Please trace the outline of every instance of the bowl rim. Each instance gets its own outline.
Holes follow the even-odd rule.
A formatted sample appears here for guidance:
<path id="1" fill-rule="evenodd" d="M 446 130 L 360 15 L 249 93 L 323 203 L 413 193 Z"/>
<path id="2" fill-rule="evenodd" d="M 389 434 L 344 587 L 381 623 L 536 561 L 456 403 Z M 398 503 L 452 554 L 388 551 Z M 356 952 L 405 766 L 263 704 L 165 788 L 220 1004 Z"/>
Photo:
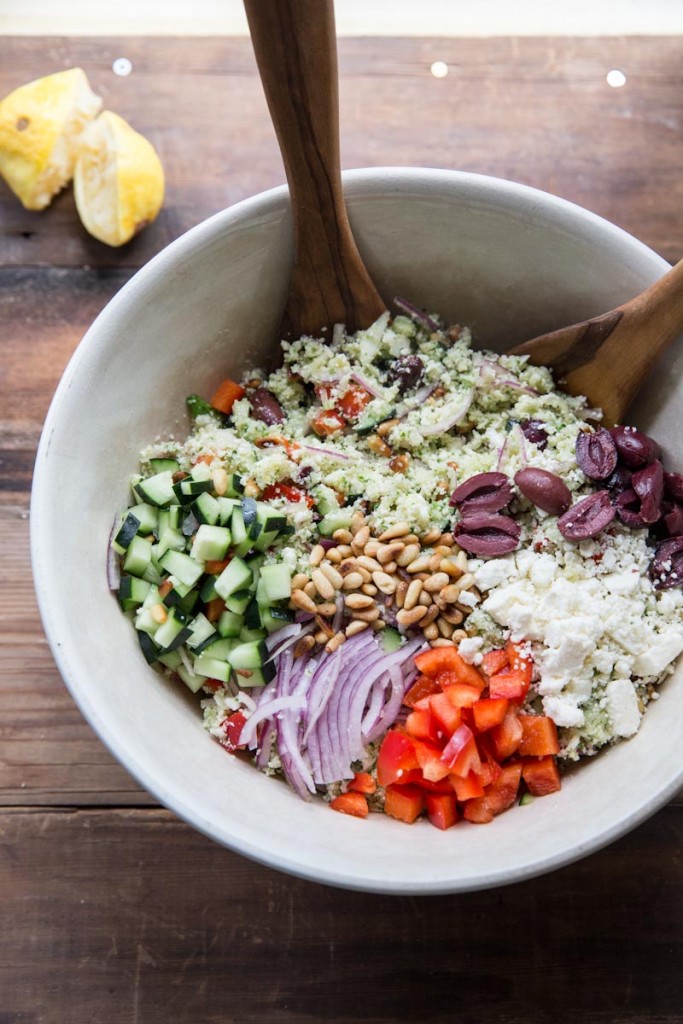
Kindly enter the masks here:
<path id="1" fill-rule="evenodd" d="M 444 882 L 388 880 L 384 884 L 350 871 L 330 870 L 323 864 L 309 870 L 279 849 L 265 848 L 242 837 L 228 837 L 224 828 L 219 836 L 204 817 L 166 786 L 164 778 L 147 769 L 112 729 L 70 664 L 68 652 L 52 625 L 49 610 L 53 598 L 46 568 L 50 550 L 43 542 L 42 522 L 50 515 L 50 491 L 47 485 L 51 439 L 59 421 L 60 413 L 86 354 L 98 346 L 100 326 L 117 315 L 119 307 L 135 301 L 136 294 L 177 260 L 203 246 L 236 223 L 257 213 L 262 216 L 289 207 L 289 189 L 283 184 L 244 199 L 207 218 L 178 237 L 137 270 L 102 309 L 73 352 L 63 372 L 48 409 L 36 454 L 30 502 L 30 550 L 36 595 L 43 626 L 60 675 L 82 715 L 108 750 L 142 787 L 179 818 L 214 841 L 258 863 L 309 881 L 352 890 L 393 895 L 423 895 L 475 891 L 524 881 L 572 863 L 599 850 L 642 823 L 669 801 L 683 783 L 683 765 L 670 779 L 669 783 L 620 821 L 595 834 L 590 840 L 516 869 L 492 871 L 476 880 Z M 605 239 L 618 246 L 626 242 L 631 253 L 642 253 L 664 273 L 670 265 L 649 247 L 617 225 L 572 202 L 527 185 L 487 175 L 435 168 L 411 167 L 356 168 L 343 173 L 345 194 L 352 201 L 386 194 L 389 187 L 408 195 L 412 185 L 418 195 L 440 194 L 444 186 L 461 184 L 489 196 L 506 196 L 530 211 L 540 205 L 545 212 L 569 219 L 576 229 L 597 227 Z"/>

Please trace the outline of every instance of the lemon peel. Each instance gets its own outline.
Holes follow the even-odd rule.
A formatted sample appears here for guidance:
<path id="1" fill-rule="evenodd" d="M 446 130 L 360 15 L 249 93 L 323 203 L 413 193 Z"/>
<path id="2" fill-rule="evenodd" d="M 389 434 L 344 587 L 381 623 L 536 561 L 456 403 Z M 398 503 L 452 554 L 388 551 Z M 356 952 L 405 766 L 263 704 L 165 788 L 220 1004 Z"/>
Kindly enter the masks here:
<path id="1" fill-rule="evenodd" d="M 0 173 L 27 210 L 43 210 L 52 199 L 71 180 L 82 131 L 101 109 L 102 101 L 92 90 L 84 71 L 77 67 L 34 80 L 16 89 L 0 102 Z"/>
<path id="2" fill-rule="evenodd" d="M 151 143 L 117 114 L 107 110 L 88 126 L 82 137 L 80 149 L 74 172 L 74 193 L 77 210 L 85 229 L 97 239 L 111 246 L 123 245 L 155 219 L 161 208 L 164 196 L 164 173 L 159 157 Z"/>

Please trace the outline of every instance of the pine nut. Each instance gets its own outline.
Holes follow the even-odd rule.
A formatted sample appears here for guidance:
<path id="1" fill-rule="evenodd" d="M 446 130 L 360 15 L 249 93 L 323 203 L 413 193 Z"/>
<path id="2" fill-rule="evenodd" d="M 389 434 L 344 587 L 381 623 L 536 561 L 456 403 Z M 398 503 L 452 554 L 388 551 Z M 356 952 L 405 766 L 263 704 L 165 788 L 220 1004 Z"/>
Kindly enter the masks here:
<path id="1" fill-rule="evenodd" d="M 332 535 L 333 540 L 348 545 L 352 542 L 353 536 L 349 530 L 345 529 L 337 529 Z"/>
<path id="2" fill-rule="evenodd" d="M 240 677 L 249 678 L 253 675 L 253 671 L 248 669 L 234 669 L 235 673 Z"/>
<path id="3" fill-rule="evenodd" d="M 341 644 L 345 642 L 346 638 L 344 632 L 338 632 L 331 638 L 325 646 L 326 653 L 332 653 L 338 649 Z"/>
<path id="4" fill-rule="evenodd" d="M 460 591 L 456 584 L 449 584 L 441 589 L 439 596 L 445 604 L 454 604 L 458 599 Z"/>
<path id="5" fill-rule="evenodd" d="M 297 590 L 292 592 L 290 602 L 294 607 L 307 612 L 312 613 L 316 613 L 316 606 L 312 599 L 302 590 Z"/>
<path id="6" fill-rule="evenodd" d="M 402 609 L 396 614 L 397 621 L 401 626 L 408 627 L 415 625 L 425 616 L 427 609 L 423 606 L 419 605 L 409 610 Z"/>
<path id="7" fill-rule="evenodd" d="M 418 580 L 413 580 L 408 587 L 403 605 L 403 608 L 408 611 L 415 607 L 418 602 L 422 589 L 423 583 Z"/>
<path id="8" fill-rule="evenodd" d="M 447 621 L 453 625 L 460 625 L 464 618 L 463 612 L 457 609 L 452 608 L 447 610 L 442 611 L 441 616 Z"/>
<path id="9" fill-rule="evenodd" d="M 347 543 L 337 545 L 337 549 L 343 560 L 353 556 L 353 551 L 349 543 Z"/>
<path id="10" fill-rule="evenodd" d="M 370 623 L 380 618 L 380 610 L 375 606 L 370 608 L 364 609 L 354 610 L 352 614 L 352 618 L 369 623 Z"/>
<path id="11" fill-rule="evenodd" d="M 369 627 L 370 623 L 355 619 L 346 628 L 345 633 L 347 637 L 351 637 L 360 633 Z"/>
<path id="12" fill-rule="evenodd" d="M 448 638 L 452 636 L 455 627 L 442 617 L 439 617 L 437 621 L 438 630 L 443 637 Z"/>
<path id="13" fill-rule="evenodd" d="M 365 522 L 365 516 L 363 512 L 357 509 L 352 515 L 351 526 L 351 533 L 354 535 L 362 528 Z M 350 544 L 350 541 L 346 542 Z"/>
<path id="14" fill-rule="evenodd" d="M 342 562 L 339 566 L 339 571 L 343 577 L 352 572 L 356 571 L 356 564 L 355 559 L 347 559 Z"/>
<path id="15" fill-rule="evenodd" d="M 303 589 L 309 581 L 308 575 L 303 573 L 298 573 L 293 577 L 291 585 L 292 591 L 297 590 L 303 590 Z"/>
<path id="16" fill-rule="evenodd" d="M 342 554 L 338 548 L 330 548 L 326 553 L 326 560 L 331 563 L 337 564 L 341 563 L 343 557 Z"/>
<path id="17" fill-rule="evenodd" d="M 395 473 L 406 473 L 410 464 L 410 458 L 406 453 L 402 453 L 390 459 L 389 464 L 390 470 Z"/>
<path id="18" fill-rule="evenodd" d="M 441 557 L 446 557 L 450 556 L 451 552 L 450 548 L 449 548 L 444 545 L 439 545 L 434 548 L 434 553 L 443 556 Z"/>
<path id="19" fill-rule="evenodd" d="M 347 591 L 355 590 L 361 587 L 364 582 L 362 574 L 353 572 L 348 575 L 345 578 L 342 585 L 342 590 Z"/>
<path id="20" fill-rule="evenodd" d="M 411 544 L 419 544 L 419 537 L 413 533 L 401 538 L 406 545 Z"/>
<path id="21" fill-rule="evenodd" d="M 366 545 L 363 553 L 371 557 L 376 557 L 377 554 L 381 547 L 380 543 L 378 540 L 371 538 Z"/>
<path id="22" fill-rule="evenodd" d="M 391 449 L 387 443 L 376 433 L 368 438 L 368 448 L 376 455 L 384 457 L 388 457 L 392 454 Z"/>
<path id="23" fill-rule="evenodd" d="M 219 468 L 212 473 L 213 489 L 217 496 L 222 496 L 226 494 L 228 487 L 228 475 L 225 469 Z"/>
<path id="24" fill-rule="evenodd" d="M 325 645 L 328 641 L 328 636 L 326 632 L 321 630 L 316 632 L 314 638 L 316 643 L 321 646 Z"/>
<path id="25" fill-rule="evenodd" d="M 394 574 L 397 570 L 398 567 L 396 561 L 391 561 L 384 566 L 384 571 L 388 574 Z"/>
<path id="26" fill-rule="evenodd" d="M 334 634 L 330 624 L 322 617 L 319 615 L 315 615 L 315 622 L 321 631 L 325 634 L 327 639 L 330 639 Z"/>
<path id="27" fill-rule="evenodd" d="M 455 539 L 451 532 L 445 532 L 440 536 L 439 544 L 451 548 L 455 547 Z"/>
<path id="28" fill-rule="evenodd" d="M 382 566 L 378 561 L 366 555 L 359 555 L 356 560 L 357 565 L 365 569 L 371 573 L 375 571 L 382 571 Z"/>
<path id="29" fill-rule="evenodd" d="M 419 603 L 423 605 L 428 608 L 432 605 L 432 596 L 428 592 L 424 591 L 420 594 Z"/>
<path id="30" fill-rule="evenodd" d="M 459 629 L 454 632 L 452 637 L 453 641 L 457 641 L 458 643 L 463 640 L 468 638 L 468 635 L 465 629 Z"/>
<path id="31" fill-rule="evenodd" d="M 439 569 L 441 560 L 441 556 L 437 554 L 433 554 L 429 560 L 429 570 L 432 572 L 437 572 Z"/>
<path id="32" fill-rule="evenodd" d="M 352 550 L 358 555 L 362 554 L 366 543 L 367 543 L 370 538 L 370 532 L 369 527 L 366 525 L 360 528 L 355 535 L 351 543 Z"/>
<path id="33" fill-rule="evenodd" d="M 379 536 L 379 540 L 384 543 L 396 539 L 402 538 L 410 533 L 410 528 L 408 524 L 404 522 L 399 522 L 385 531 Z"/>
<path id="34" fill-rule="evenodd" d="M 398 608 L 402 608 L 408 588 L 408 584 L 402 580 L 397 584 L 395 595 L 396 605 Z"/>
<path id="35" fill-rule="evenodd" d="M 378 570 L 372 573 L 372 579 L 381 592 L 388 595 L 393 594 L 396 589 L 396 580 L 382 570 Z"/>
<path id="36" fill-rule="evenodd" d="M 402 541 L 398 541 L 385 545 L 379 546 L 376 555 L 377 560 L 381 565 L 385 565 L 390 562 L 403 551 L 404 545 Z M 366 553 L 369 553 L 366 546 Z"/>
<path id="37" fill-rule="evenodd" d="M 439 614 L 439 609 L 434 603 L 428 608 L 427 613 L 422 621 L 422 626 L 428 625 L 434 622 L 437 618 Z"/>
<path id="38" fill-rule="evenodd" d="M 154 620 L 156 622 L 160 624 L 164 623 L 168 619 L 168 614 L 162 603 L 156 603 L 151 610 L 151 616 Z"/>
<path id="39" fill-rule="evenodd" d="M 431 641 L 431 646 L 435 648 L 444 647 L 453 647 L 456 645 L 452 640 L 443 638 L 439 638 Z"/>
<path id="40" fill-rule="evenodd" d="M 351 593 L 345 599 L 345 603 L 347 607 L 353 610 L 361 609 L 369 607 L 373 605 L 374 601 L 372 596 L 363 594 Z"/>
<path id="41" fill-rule="evenodd" d="M 392 419 L 386 420 L 379 425 L 377 429 L 377 433 L 380 437 L 384 438 L 400 423 L 399 419 L 394 418 Z"/>
<path id="42" fill-rule="evenodd" d="M 439 591 L 449 583 L 449 578 L 446 573 L 436 572 L 424 583 L 424 589 L 431 593 Z"/>
<path id="43" fill-rule="evenodd" d="M 337 590 L 341 589 L 343 582 L 343 578 L 339 572 L 330 564 L 324 561 L 320 566 L 320 570 L 327 578 L 336 591 Z"/>
<path id="44" fill-rule="evenodd" d="M 463 570 L 453 561 L 447 558 L 443 558 L 440 564 L 440 571 L 447 573 L 449 577 L 458 578 L 463 574 Z"/>
<path id="45" fill-rule="evenodd" d="M 294 647 L 293 653 L 294 659 L 301 657 L 315 646 L 315 638 L 309 634 L 299 640 Z"/>
<path id="46" fill-rule="evenodd" d="M 320 615 L 327 617 L 333 617 L 337 610 L 336 602 L 325 602 L 316 606 L 316 612 Z"/>
<path id="47" fill-rule="evenodd" d="M 312 580 L 309 580 L 303 589 L 303 591 L 308 597 L 312 599 L 318 597 L 318 592 L 316 587 Z"/>
<path id="48" fill-rule="evenodd" d="M 316 567 L 321 563 L 325 556 L 325 550 L 320 544 L 316 544 L 310 552 L 309 561 L 309 565 Z"/>
<path id="49" fill-rule="evenodd" d="M 474 575 L 470 573 L 465 573 L 458 581 L 455 585 L 459 591 L 468 590 L 475 581 Z"/>
<path id="50" fill-rule="evenodd" d="M 364 583 L 361 589 L 364 594 L 374 597 L 378 592 L 377 587 L 370 583 Z"/>
<path id="51" fill-rule="evenodd" d="M 439 638 L 439 633 L 438 628 L 434 622 L 423 627 L 423 631 L 426 638 L 432 640 Z"/>
<path id="52" fill-rule="evenodd" d="M 456 557 L 456 563 L 460 569 L 461 568 L 463 573 L 466 573 L 468 569 L 468 557 L 465 551 L 459 551 Z"/>
<path id="53" fill-rule="evenodd" d="M 441 530 L 437 528 L 431 528 L 427 533 L 422 536 L 421 541 L 422 545 L 429 546 L 435 543 L 441 536 Z"/>
<path id="54" fill-rule="evenodd" d="M 371 627 L 374 632 L 378 632 L 386 628 L 386 622 L 381 618 L 376 620 L 371 623 Z"/>
<path id="55" fill-rule="evenodd" d="M 406 567 L 420 555 L 420 548 L 419 544 L 408 544 L 403 549 L 396 559 L 398 565 L 402 567 Z"/>
<path id="56" fill-rule="evenodd" d="M 428 556 L 424 556 L 414 560 L 405 567 L 409 573 L 418 573 L 427 570 L 429 567 L 430 560 Z"/>
<path id="57" fill-rule="evenodd" d="M 312 581 L 320 596 L 327 600 L 333 599 L 335 594 L 335 589 L 325 573 L 318 569 L 314 569 L 312 573 Z"/>

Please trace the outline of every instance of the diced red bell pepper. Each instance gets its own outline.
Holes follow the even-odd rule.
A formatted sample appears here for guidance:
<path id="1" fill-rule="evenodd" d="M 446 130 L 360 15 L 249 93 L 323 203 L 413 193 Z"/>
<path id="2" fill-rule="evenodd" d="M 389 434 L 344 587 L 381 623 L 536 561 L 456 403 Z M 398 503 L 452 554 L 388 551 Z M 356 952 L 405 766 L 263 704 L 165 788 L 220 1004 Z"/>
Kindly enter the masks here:
<path id="1" fill-rule="evenodd" d="M 217 410 L 227 415 L 231 413 L 234 403 L 243 397 L 246 393 L 245 389 L 234 381 L 230 379 L 225 379 L 219 386 L 214 393 L 210 401 L 210 405 Z"/>
<path id="2" fill-rule="evenodd" d="M 285 498 L 288 502 L 297 503 L 304 501 L 311 509 L 315 503 L 313 497 L 295 485 L 283 481 L 274 484 L 268 485 L 261 494 L 261 500 L 268 501 L 278 498 Z"/>
<path id="3" fill-rule="evenodd" d="M 521 779 L 522 765 L 518 763 L 502 767 L 498 780 L 486 788 L 483 796 L 466 802 L 463 809 L 463 818 L 475 823 L 489 823 L 495 815 L 500 814 L 514 803 Z"/>
<path id="4" fill-rule="evenodd" d="M 507 713 L 502 723 L 491 729 L 488 733 L 496 760 L 504 761 L 517 751 L 522 737 L 522 727 L 518 720 L 516 709 L 512 708 Z"/>
<path id="5" fill-rule="evenodd" d="M 433 716 L 429 708 L 423 709 L 415 708 L 407 717 L 405 724 L 406 732 L 413 738 L 437 745 L 440 743 L 442 736 L 439 725 Z"/>
<path id="6" fill-rule="evenodd" d="M 488 677 L 495 675 L 505 670 L 509 665 L 508 652 L 504 649 L 498 649 L 485 653 L 483 657 L 481 668 L 484 674 Z"/>
<path id="7" fill-rule="evenodd" d="M 522 763 L 522 776 L 530 793 L 535 796 L 543 796 L 559 790 L 561 786 L 561 781 L 555 758 L 550 755 L 537 760 L 534 758 L 524 759 Z"/>
<path id="8" fill-rule="evenodd" d="M 548 716 L 519 714 L 518 719 L 522 727 L 522 735 L 518 751 L 521 756 L 542 756 L 555 754 L 559 753 L 559 745 L 555 723 Z"/>
<path id="9" fill-rule="evenodd" d="M 211 575 L 217 575 L 223 572 L 232 559 L 232 556 L 222 560 L 206 560 L 204 567 L 204 573 Z"/>
<path id="10" fill-rule="evenodd" d="M 440 686 L 435 680 L 421 674 L 405 695 L 403 702 L 408 707 L 413 708 L 422 699 L 436 693 L 440 692 Z"/>
<path id="11" fill-rule="evenodd" d="M 374 794 L 377 789 L 377 783 L 371 774 L 364 772 L 357 772 L 347 786 L 347 791 L 356 792 L 368 795 Z"/>
<path id="12" fill-rule="evenodd" d="M 500 777 L 502 770 L 501 766 L 495 761 L 490 758 L 486 758 L 483 762 L 477 776 L 483 787 L 485 788 L 497 781 Z"/>
<path id="13" fill-rule="evenodd" d="M 527 683 L 531 684 L 533 673 L 533 661 L 527 654 L 523 654 L 520 646 L 508 640 L 505 650 L 508 656 L 510 669 L 514 671 L 522 672 Z"/>
<path id="14" fill-rule="evenodd" d="M 346 426 L 346 423 L 342 416 L 333 409 L 320 409 L 314 416 L 311 421 L 311 429 L 319 436 L 324 437 L 333 435 L 344 430 Z"/>
<path id="15" fill-rule="evenodd" d="M 478 732 L 484 732 L 500 724 L 504 719 L 509 707 L 509 702 L 507 698 L 494 698 L 492 699 L 481 699 L 474 704 L 472 708 L 472 714 L 474 726 Z"/>
<path id="16" fill-rule="evenodd" d="M 245 714 L 240 711 L 236 711 L 229 716 L 223 723 L 223 729 L 226 737 L 224 745 L 227 749 L 233 751 L 239 749 L 243 749 L 244 745 L 239 743 L 242 730 L 247 720 Z"/>
<path id="17" fill-rule="evenodd" d="M 458 683 L 466 683 L 477 687 L 480 692 L 485 687 L 485 680 L 475 667 L 465 662 L 454 647 L 431 648 L 416 656 L 415 663 L 419 671 L 425 675 L 438 680 L 442 686 Z"/>
<path id="18" fill-rule="evenodd" d="M 454 705 L 446 691 L 432 696 L 428 698 L 431 713 L 439 728 L 443 732 L 442 742 L 445 742 L 459 726 L 461 722 L 461 712 L 459 707 Z"/>
<path id="19" fill-rule="evenodd" d="M 457 821 L 457 806 L 455 794 L 440 794 L 428 793 L 426 796 L 426 802 L 427 814 L 432 825 L 442 830 L 445 830 L 453 826 Z"/>
<path id="20" fill-rule="evenodd" d="M 489 678 L 489 693 L 491 698 L 505 698 L 515 701 L 522 701 L 529 690 L 530 680 L 526 671 L 508 669 Z"/>
<path id="21" fill-rule="evenodd" d="M 452 774 L 465 777 L 471 772 L 477 773 L 481 767 L 481 759 L 474 736 L 467 725 L 462 724 L 455 732 L 447 744 L 442 754 L 442 761 L 447 764 Z"/>
<path id="22" fill-rule="evenodd" d="M 424 742 L 415 741 L 415 754 L 420 768 L 424 777 L 427 781 L 436 782 L 444 778 L 449 774 L 450 770 L 449 766 L 442 761 L 442 749 L 435 745 Z"/>
<path id="23" fill-rule="evenodd" d="M 221 598 L 217 597 L 212 599 L 205 604 L 204 613 L 209 622 L 216 622 L 222 614 L 225 608 L 225 601 Z"/>
<path id="24" fill-rule="evenodd" d="M 462 802 L 483 796 L 484 792 L 484 786 L 481 781 L 479 776 L 472 772 L 463 777 L 453 775 L 450 776 L 450 783 L 456 795 L 458 800 Z"/>
<path id="25" fill-rule="evenodd" d="M 352 384 L 336 403 L 337 409 L 343 418 L 348 421 L 353 421 L 357 419 L 365 408 L 372 400 L 372 395 L 362 387 Z"/>
<path id="26" fill-rule="evenodd" d="M 437 781 L 425 779 L 420 769 L 415 769 L 404 774 L 401 778 L 400 785 L 415 785 L 427 792 L 440 793 L 448 793 L 452 792 L 452 787 L 450 783 L 450 775 Z"/>
<path id="27" fill-rule="evenodd" d="M 367 801 L 364 795 L 358 792 L 351 791 L 341 794 L 330 802 L 330 807 L 334 810 L 344 814 L 361 818 L 367 818 L 369 811 Z"/>
<path id="28" fill-rule="evenodd" d="M 418 786 L 393 784 L 386 787 L 384 809 L 387 814 L 399 820 L 409 823 L 414 822 L 424 810 L 425 804 L 425 795 Z"/>
<path id="29" fill-rule="evenodd" d="M 415 752 L 414 742 L 404 733 L 394 729 L 386 734 L 379 752 L 377 764 L 377 779 L 380 786 L 385 787 L 401 779 L 403 774 L 419 767 Z"/>
<path id="30" fill-rule="evenodd" d="M 455 708 L 471 707 L 480 699 L 481 687 L 472 685 L 468 683 L 456 683 L 444 687 L 444 693 Z"/>

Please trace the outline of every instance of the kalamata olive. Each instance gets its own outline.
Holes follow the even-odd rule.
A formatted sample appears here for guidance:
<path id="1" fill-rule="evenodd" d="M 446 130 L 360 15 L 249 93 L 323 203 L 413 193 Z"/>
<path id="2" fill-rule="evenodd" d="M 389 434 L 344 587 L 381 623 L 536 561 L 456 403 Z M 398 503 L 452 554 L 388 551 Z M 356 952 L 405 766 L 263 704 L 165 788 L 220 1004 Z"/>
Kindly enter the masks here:
<path id="1" fill-rule="evenodd" d="M 675 537 L 664 541 L 658 546 L 649 568 L 650 577 L 656 590 L 669 589 L 683 584 L 683 537 Z"/>
<path id="2" fill-rule="evenodd" d="M 497 472 L 490 472 L 477 474 L 462 483 L 452 494 L 450 500 L 451 506 L 459 506 L 463 515 L 468 514 L 469 510 L 480 511 L 496 512 L 507 506 L 513 497 L 513 491 L 509 480 L 505 474 Z"/>
<path id="3" fill-rule="evenodd" d="M 610 432 L 615 442 L 620 460 L 629 467 L 638 468 L 648 464 L 661 455 L 660 447 L 655 440 L 633 427 L 627 426 L 613 427 Z"/>
<path id="4" fill-rule="evenodd" d="M 597 536 L 614 518 L 616 513 L 610 499 L 609 493 L 605 490 L 600 490 L 582 499 L 573 505 L 558 521 L 558 528 L 565 538 L 572 541 L 579 541 Z"/>
<path id="5" fill-rule="evenodd" d="M 282 408 L 276 397 L 267 389 L 260 387 L 248 394 L 248 398 L 251 405 L 254 417 L 268 425 L 274 425 L 284 422 L 285 416 Z"/>
<path id="6" fill-rule="evenodd" d="M 603 427 L 598 427 L 593 431 L 579 431 L 576 441 L 576 458 L 579 467 L 588 478 L 595 480 L 604 480 L 610 476 L 616 467 L 618 458 L 616 444 L 609 431 Z"/>
<path id="7" fill-rule="evenodd" d="M 412 354 L 406 354 L 398 357 L 389 369 L 389 378 L 398 384 L 400 393 L 403 393 L 410 389 L 415 388 L 420 381 L 424 371 L 424 364 L 419 356 Z"/>
<path id="8" fill-rule="evenodd" d="M 617 494 L 631 487 L 631 483 L 632 471 L 625 466 L 621 465 L 617 465 L 615 469 L 605 482 L 606 487 Z"/>
<path id="9" fill-rule="evenodd" d="M 663 498 L 663 488 L 664 482 L 662 462 L 656 460 L 632 475 L 632 488 L 640 499 L 641 503 L 640 513 L 644 522 L 649 525 L 654 523 L 661 517 L 661 506 Z"/>
<path id="10" fill-rule="evenodd" d="M 647 525 L 641 514 L 641 503 L 639 498 L 635 491 L 631 488 L 625 489 L 616 496 L 614 504 L 618 518 L 625 525 L 634 529 L 642 529 Z"/>
<path id="11" fill-rule="evenodd" d="M 664 472 L 664 490 L 667 497 L 674 501 L 683 502 L 683 474 L 675 472 Z"/>
<path id="12" fill-rule="evenodd" d="M 678 504 L 674 504 L 669 508 L 663 510 L 663 518 L 666 531 L 670 537 L 679 536 L 683 534 L 683 507 Z"/>
<path id="13" fill-rule="evenodd" d="M 499 513 L 477 512 L 464 516 L 454 527 L 453 533 L 459 546 L 470 553 L 486 557 L 494 557 L 509 553 L 518 547 L 521 530 L 520 526 L 508 516 Z"/>
<path id="14" fill-rule="evenodd" d="M 542 421 L 533 419 L 526 419 L 520 422 L 520 427 L 525 437 L 542 451 L 547 447 L 548 437 L 548 433 Z"/>
<path id="15" fill-rule="evenodd" d="M 572 496 L 570 490 L 560 477 L 548 471 L 533 467 L 528 467 L 518 471 L 514 478 L 515 483 L 523 495 L 537 507 L 550 514 L 559 516 L 567 510 L 571 504 Z"/>

